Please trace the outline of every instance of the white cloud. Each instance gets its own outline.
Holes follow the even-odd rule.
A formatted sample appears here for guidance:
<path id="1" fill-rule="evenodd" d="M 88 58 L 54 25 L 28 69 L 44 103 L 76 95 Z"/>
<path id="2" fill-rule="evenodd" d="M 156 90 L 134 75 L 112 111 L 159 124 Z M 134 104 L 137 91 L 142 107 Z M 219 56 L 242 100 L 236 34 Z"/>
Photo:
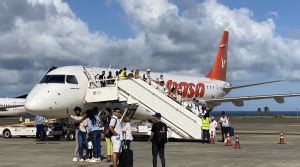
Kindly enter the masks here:
<path id="1" fill-rule="evenodd" d="M 270 11 L 272 12 L 268 12 L 268 15 L 276 18 L 279 18 L 279 14 L 275 11 Z"/>
<path id="2" fill-rule="evenodd" d="M 181 73 L 199 75 L 207 73 L 212 65 L 219 39 L 224 29 L 228 30 L 230 34 L 229 41 L 229 70 L 228 75 L 230 81 L 251 80 L 285 79 L 300 81 L 300 71 L 295 70 L 300 64 L 300 57 L 299 40 L 283 38 L 275 33 L 276 25 L 271 18 L 261 22 L 257 22 L 253 18 L 254 13 L 248 8 L 231 9 L 219 3 L 215 0 L 207 0 L 202 3 L 196 3 L 191 0 L 183 12 L 176 5 L 166 0 L 141 1 L 137 0 L 120 0 L 119 4 L 124 11 L 135 33 L 135 37 L 127 39 L 110 38 L 103 32 L 90 32 L 86 23 L 82 21 L 73 13 L 68 4 L 59 0 L 51 0 L 47 1 L 37 0 L 20 1 L 16 0 L 5 0 L 0 2 L 0 56 L 0 81 L 1 89 L 11 84 L 23 82 L 26 87 L 22 90 L 28 90 L 29 85 L 33 85 L 48 67 L 54 65 L 60 66 L 65 65 L 82 64 L 107 67 L 111 64 L 117 68 L 125 67 L 145 69 L 149 67 L 152 71 L 171 72 L 179 71 Z M 5 73 L 12 74 L 13 79 L 5 77 Z M 14 94 L 21 94 L 22 89 L 18 89 Z M 105 2 L 109 5 L 114 5 L 110 0 Z M 40 71 L 37 77 L 35 71 Z"/>

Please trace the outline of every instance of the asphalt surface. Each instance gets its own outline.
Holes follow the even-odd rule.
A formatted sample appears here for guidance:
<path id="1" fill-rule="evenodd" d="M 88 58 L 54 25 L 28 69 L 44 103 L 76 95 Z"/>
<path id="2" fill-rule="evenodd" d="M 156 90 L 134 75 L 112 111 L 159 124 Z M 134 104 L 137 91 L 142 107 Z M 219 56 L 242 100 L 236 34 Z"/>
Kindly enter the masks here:
<path id="1" fill-rule="evenodd" d="M 264 118 L 254 119 L 250 118 L 238 119 L 232 118 L 232 124 L 239 135 L 240 139 L 241 149 L 235 149 L 229 146 L 225 147 L 223 143 L 217 141 L 215 145 L 209 144 L 202 144 L 199 142 L 168 142 L 165 150 L 167 166 L 172 167 L 219 166 L 230 167 L 241 166 L 245 167 L 262 166 L 270 166 L 274 167 L 285 166 L 300 166 L 300 123 L 300 119 L 272 119 Z M 78 162 L 71 162 L 75 143 L 74 141 L 54 141 L 36 142 L 31 138 L 16 138 L 6 139 L 0 138 L 0 166 L 34 166 L 77 166 L 81 167 L 98 166 L 108 166 L 112 165 L 104 160 L 100 163 Z M 152 166 L 151 145 L 146 142 L 140 141 L 134 141 L 132 144 L 132 149 L 134 153 L 134 166 L 139 167 L 145 167 Z M 278 144 L 280 131 L 283 131 L 286 144 L 282 145 Z M 106 149 L 104 141 L 102 144 L 102 154 L 105 156 Z M 220 135 L 218 135 L 216 140 L 220 139 Z"/>

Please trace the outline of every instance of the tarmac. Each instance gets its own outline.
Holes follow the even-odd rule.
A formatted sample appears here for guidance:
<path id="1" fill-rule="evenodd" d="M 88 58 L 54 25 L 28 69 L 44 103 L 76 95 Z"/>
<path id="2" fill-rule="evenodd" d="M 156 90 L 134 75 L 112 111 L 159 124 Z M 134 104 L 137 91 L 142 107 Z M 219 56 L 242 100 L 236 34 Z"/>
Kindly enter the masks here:
<path id="1" fill-rule="evenodd" d="M 168 167 L 196 167 L 200 166 L 233 167 L 246 167 L 261 166 L 263 167 L 300 166 L 300 118 L 290 118 L 278 119 L 266 117 L 258 118 L 244 117 L 242 118 L 232 118 L 231 123 L 240 139 L 241 149 L 234 149 L 230 146 L 224 146 L 224 143 L 218 142 L 215 144 L 203 144 L 199 142 L 168 142 L 165 149 L 166 161 Z M 0 137 L 0 166 L 10 167 L 15 166 L 30 166 L 34 167 L 63 166 L 87 167 L 100 166 L 109 166 L 112 164 L 104 160 L 100 163 L 81 162 L 72 162 L 72 159 L 75 143 L 74 141 L 51 141 L 37 142 L 32 138 L 16 138 L 4 139 Z M 134 166 L 139 167 L 148 167 L 152 166 L 151 144 L 145 141 L 133 141 L 132 145 L 132 149 L 134 153 Z M 286 144 L 278 144 L 281 130 L 283 131 Z M 105 142 L 102 142 L 102 153 L 105 157 L 106 151 Z M 218 133 L 216 140 L 221 139 Z M 234 144 L 234 137 L 231 142 Z"/>

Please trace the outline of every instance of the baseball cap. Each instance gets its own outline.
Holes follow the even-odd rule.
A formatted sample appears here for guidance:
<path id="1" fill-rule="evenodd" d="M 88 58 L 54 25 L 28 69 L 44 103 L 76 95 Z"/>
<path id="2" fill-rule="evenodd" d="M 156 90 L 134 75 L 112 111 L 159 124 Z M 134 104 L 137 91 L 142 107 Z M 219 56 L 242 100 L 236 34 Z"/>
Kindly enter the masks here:
<path id="1" fill-rule="evenodd" d="M 147 70 L 148 71 L 150 71 L 149 67 Z"/>
<path id="2" fill-rule="evenodd" d="M 161 118 L 161 114 L 160 113 L 156 113 L 153 115 L 152 116 L 159 118 Z"/>

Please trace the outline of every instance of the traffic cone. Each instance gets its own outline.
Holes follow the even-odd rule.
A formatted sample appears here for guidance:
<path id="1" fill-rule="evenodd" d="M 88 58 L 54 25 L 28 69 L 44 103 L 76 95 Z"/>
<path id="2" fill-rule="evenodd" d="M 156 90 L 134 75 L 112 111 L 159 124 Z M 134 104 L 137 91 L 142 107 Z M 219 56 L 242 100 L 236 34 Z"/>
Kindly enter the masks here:
<path id="1" fill-rule="evenodd" d="M 240 147 L 239 138 L 237 134 L 236 139 L 234 149 L 240 149 Z"/>
<path id="2" fill-rule="evenodd" d="M 224 146 L 233 146 L 231 142 L 230 136 L 228 132 L 227 134 L 226 138 L 226 142 Z"/>
<path id="3" fill-rule="evenodd" d="M 280 136 L 280 140 L 278 144 L 286 144 L 284 140 L 283 133 L 281 130 Z"/>
<path id="4" fill-rule="evenodd" d="M 215 144 L 213 133 L 213 131 L 211 131 L 210 144 Z"/>

